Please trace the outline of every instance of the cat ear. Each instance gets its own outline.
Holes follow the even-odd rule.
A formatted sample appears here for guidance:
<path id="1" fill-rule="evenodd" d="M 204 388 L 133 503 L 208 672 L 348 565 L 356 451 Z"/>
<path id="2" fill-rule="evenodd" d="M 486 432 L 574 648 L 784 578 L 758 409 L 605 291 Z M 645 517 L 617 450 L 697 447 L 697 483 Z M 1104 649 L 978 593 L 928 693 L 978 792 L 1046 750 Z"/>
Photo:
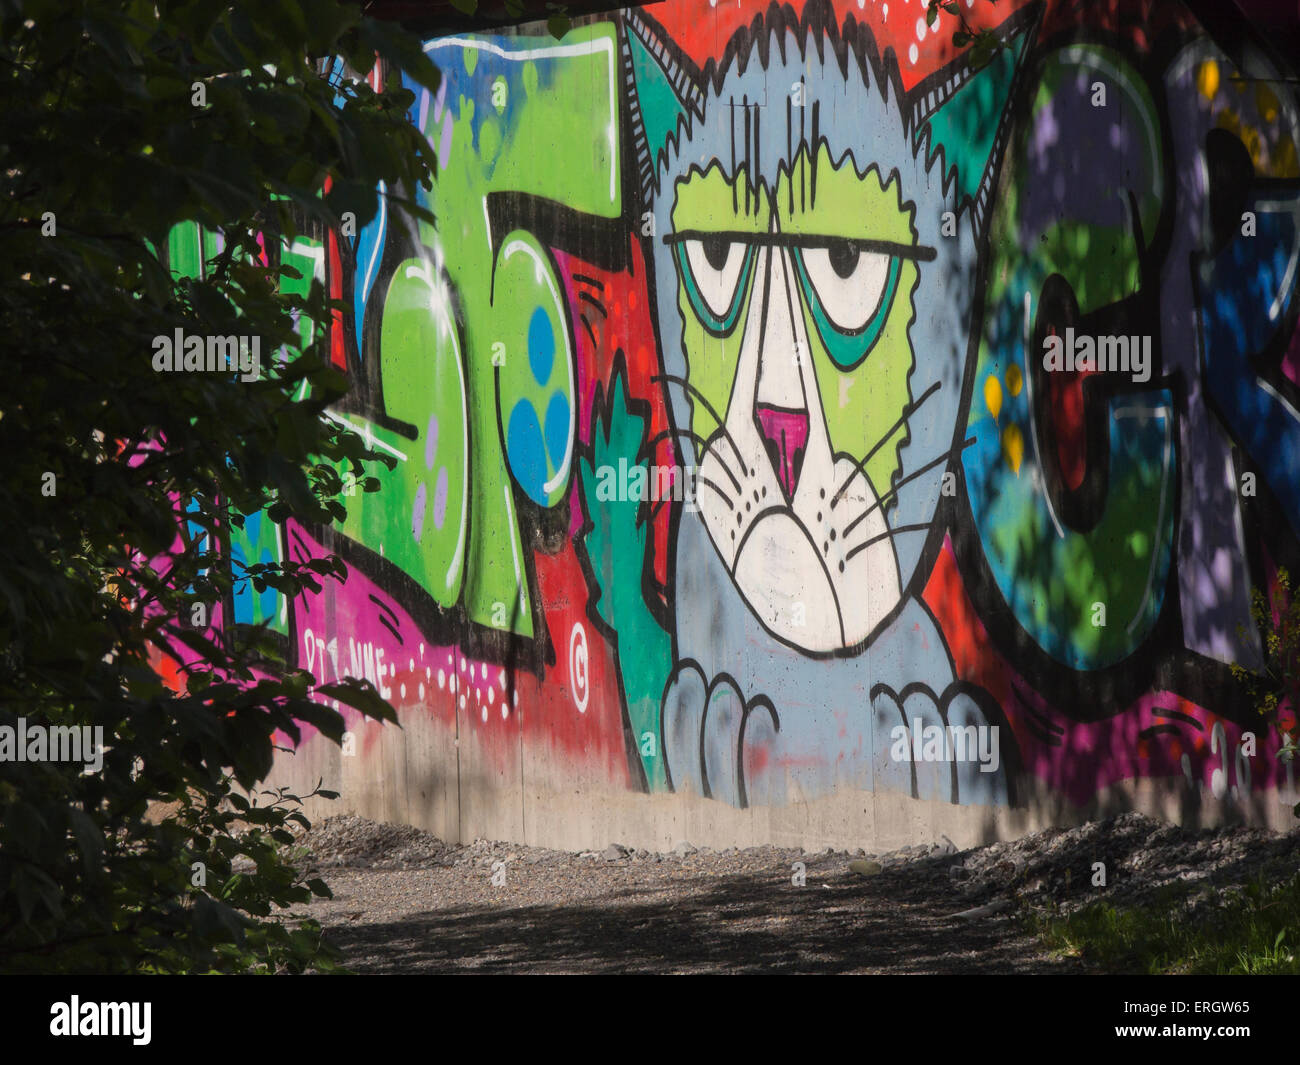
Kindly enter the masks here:
<path id="1" fill-rule="evenodd" d="M 993 31 L 998 46 L 991 60 L 979 70 L 972 67 L 969 50 L 913 87 L 905 99 L 914 139 L 929 168 L 937 164 L 943 169 L 943 186 L 956 214 L 969 209 L 977 242 L 982 237 L 987 222 L 989 203 L 1010 126 L 1009 101 L 1015 98 L 1024 73 L 1024 57 L 1037 30 L 1041 11 L 1033 4 L 1012 15 Z"/>
<path id="2" fill-rule="evenodd" d="M 692 122 L 702 120 L 704 104 L 703 77 L 695 64 L 672 43 L 663 29 L 653 18 L 634 8 L 623 13 L 623 75 L 630 91 L 632 136 L 644 201 L 650 204 L 659 191 L 660 160 L 671 144 L 675 146 L 683 136 L 689 137 Z"/>

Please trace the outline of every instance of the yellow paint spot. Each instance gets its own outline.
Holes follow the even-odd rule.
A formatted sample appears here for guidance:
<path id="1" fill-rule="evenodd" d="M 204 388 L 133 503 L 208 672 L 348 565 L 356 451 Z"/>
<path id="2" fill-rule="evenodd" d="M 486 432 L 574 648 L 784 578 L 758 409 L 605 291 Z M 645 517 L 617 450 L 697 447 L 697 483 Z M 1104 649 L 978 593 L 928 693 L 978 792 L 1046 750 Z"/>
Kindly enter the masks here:
<path id="1" fill-rule="evenodd" d="M 1001 439 L 1003 453 L 1006 460 L 1012 467 L 1017 476 L 1023 457 L 1023 438 L 1019 429 L 1015 424 L 1010 424 L 1003 430 Z"/>
<path id="2" fill-rule="evenodd" d="M 1263 140 L 1258 129 L 1252 127 L 1243 128 L 1241 137 L 1253 162 L 1254 167 L 1257 171 L 1265 169 L 1267 165 Z"/>
<path id="3" fill-rule="evenodd" d="M 1231 109 L 1225 109 L 1218 115 L 1216 124 L 1219 128 L 1224 129 L 1236 135 L 1240 138 L 1241 134 L 1241 123 L 1239 118 L 1235 111 Z"/>
<path id="4" fill-rule="evenodd" d="M 1220 81 L 1220 75 L 1217 62 L 1213 60 L 1207 60 L 1201 64 L 1197 74 L 1197 89 L 1207 99 L 1212 99 L 1217 93 Z"/>
<path id="5" fill-rule="evenodd" d="M 1295 141 L 1287 134 L 1281 140 L 1275 153 L 1273 170 L 1269 176 L 1294 179 L 1300 176 L 1300 163 L 1298 159 Z"/>
<path id="6" fill-rule="evenodd" d="M 1007 389 L 1011 396 L 1018 396 L 1022 389 L 1023 385 L 1023 378 L 1021 370 L 1018 366 L 1013 364 L 1007 370 L 1006 377 Z"/>
<path id="7" fill-rule="evenodd" d="M 985 403 L 992 417 L 997 421 L 1002 403 L 1002 388 L 995 374 L 990 374 L 986 378 L 983 388 Z"/>
<path id="8" fill-rule="evenodd" d="M 1257 82 L 1255 90 L 1256 105 L 1262 119 L 1267 123 L 1272 123 L 1277 119 L 1279 108 L 1278 98 L 1264 82 Z"/>
<path id="9" fill-rule="evenodd" d="M 1235 135 L 1244 145 L 1257 172 L 1261 174 L 1268 174 L 1270 166 L 1265 144 L 1259 130 L 1255 126 L 1245 123 L 1237 112 L 1231 109 L 1224 109 L 1218 116 L 1216 126 Z"/>

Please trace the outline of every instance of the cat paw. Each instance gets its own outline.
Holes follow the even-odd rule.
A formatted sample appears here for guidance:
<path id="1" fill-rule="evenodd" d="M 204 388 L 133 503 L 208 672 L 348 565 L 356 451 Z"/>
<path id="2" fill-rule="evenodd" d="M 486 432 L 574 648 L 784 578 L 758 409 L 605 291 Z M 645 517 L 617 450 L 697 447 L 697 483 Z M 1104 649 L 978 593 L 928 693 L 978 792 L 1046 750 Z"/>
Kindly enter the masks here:
<path id="1" fill-rule="evenodd" d="M 922 799 L 938 799 L 960 804 L 1007 805 L 1015 746 L 1010 730 L 1000 721 L 992 696 L 981 688 L 962 682 L 953 682 L 938 697 L 924 684 L 907 685 L 900 694 L 886 685 L 877 685 L 872 692 L 874 747 L 874 777 L 877 789 L 900 790 Z"/>
<path id="2" fill-rule="evenodd" d="M 734 678 L 724 672 L 707 682 L 698 664 L 689 660 L 678 662 L 666 687 L 661 716 L 662 747 L 670 788 L 724 801 L 734 806 L 779 805 L 788 802 L 790 766 L 802 767 L 804 776 L 796 782 L 804 794 L 849 785 L 877 791 L 900 791 L 915 797 L 963 804 L 1007 805 L 1016 757 L 1014 740 L 990 694 L 978 687 L 960 682 L 950 683 L 938 697 L 923 683 L 908 684 L 901 693 L 884 684 L 875 685 L 870 702 L 871 724 L 864 723 L 861 771 L 839 758 L 819 776 L 817 758 L 831 741 L 816 742 L 816 734 L 785 735 L 771 700 L 764 695 L 745 701 Z"/>
<path id="3" fill-rule="evenodd" d="M 746 703 L 732 677 L 722 673 L 707 683 L 697 663 L 687 660 L 678 663 L 666 687 L 661 716 L 662 746 L 670 786 L 676 791 L 690 791 L 744 808 L 750 800 L 745 785 L 747 763 L 768 746 L 777 728 L 777 718 L 769 699 L 760 696 Z"/>

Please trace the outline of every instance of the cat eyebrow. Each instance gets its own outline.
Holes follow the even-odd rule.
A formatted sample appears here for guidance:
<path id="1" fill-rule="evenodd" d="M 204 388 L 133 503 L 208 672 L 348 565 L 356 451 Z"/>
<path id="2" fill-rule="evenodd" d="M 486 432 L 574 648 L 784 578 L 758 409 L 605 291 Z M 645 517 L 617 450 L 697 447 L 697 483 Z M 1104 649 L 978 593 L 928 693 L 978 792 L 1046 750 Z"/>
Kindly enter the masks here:
<path id="1" fill-rule="evenodd" d="M 885 240 L 824 235 L 773 233 L 757 233 L 750 231 L 711 231 L 688 229 L 664 235 L 662 239 L 666 245 L 685 241 L 710 239 L 744 243 L 756 246 L 803 247 L 828 247 L 832 244 L 846 242 L 855 246 L 859 251 L 892 255 L 899 258 L 920 261 L 933 261 L 937 256 L 937 250 L 931 246 L 909 244 Z"/>

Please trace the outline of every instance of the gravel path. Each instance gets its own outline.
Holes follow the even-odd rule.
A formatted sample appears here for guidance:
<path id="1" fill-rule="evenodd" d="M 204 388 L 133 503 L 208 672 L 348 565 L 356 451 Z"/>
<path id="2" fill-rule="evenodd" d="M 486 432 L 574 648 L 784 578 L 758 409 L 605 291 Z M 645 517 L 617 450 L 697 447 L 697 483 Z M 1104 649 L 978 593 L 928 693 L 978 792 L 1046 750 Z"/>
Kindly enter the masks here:
<path id="1" fill-rule="evenodd" d="M 1021 914 L 1052 905 L 1064 912 L 1102 896 L 1125 902 L 1140 901 L 1172 883 L 1189 885 L 1188 909 L 1215 904 L 1225 887 L 1259 876 L 1277 880 L 1300 869 L 1300 831 L 1281 837 L 1236 828 L 1190 833 L 1132 813 L 1067 831 L 1054 830 L 961 853 L 945 844 L 874 855 L 758 848 L 714 852 L 680 843 L 672 854 L 652 854 L 612 845 L 604 851 L 575 854 L 486 841 L 455 847 L 410 827 L 378 824 L 350 815 L 323 820 L 304 837 L 313 869 L 330 884 L 335 897 L 309 906 L 352 970 L 360 973 L 477 972 L 603 973 L 608 972 L 1060 973 L 1089 971 L 1080 961 L 1051 957 L 1022 929 Z M 1106 863 L 1107 887 L 1093 887 L 1095 861 Z M 794 863 L 803 863 L 807 883 L 796 887 Z"/>

